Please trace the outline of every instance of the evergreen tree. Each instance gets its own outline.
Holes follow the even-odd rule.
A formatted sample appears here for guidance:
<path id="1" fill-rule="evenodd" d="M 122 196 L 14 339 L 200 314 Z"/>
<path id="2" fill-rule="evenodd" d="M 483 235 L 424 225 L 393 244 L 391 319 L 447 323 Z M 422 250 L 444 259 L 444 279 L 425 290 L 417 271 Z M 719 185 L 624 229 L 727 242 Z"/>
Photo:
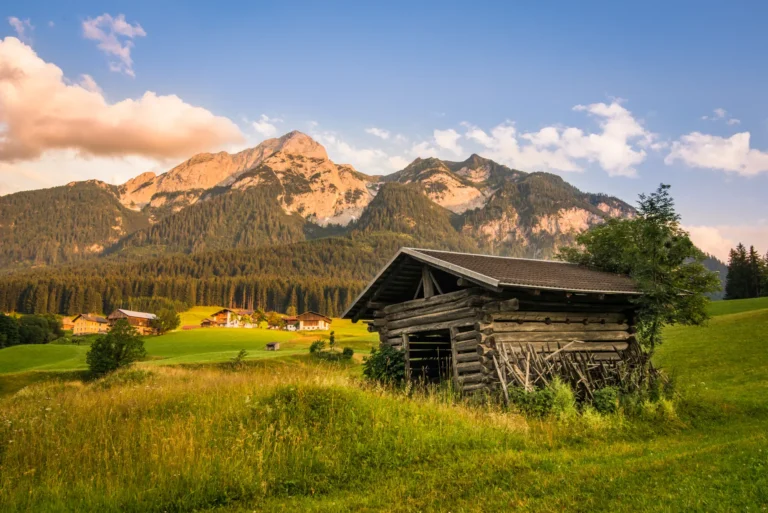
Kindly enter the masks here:
<path id="1" fill-rule="evenodd" d="M 752 297 L 750 294 L 751 274 L 748 256 L 745 246 L 739 242 L 736 248 L 731 250 L 729 254 L 728 271 L 725 293 L 725 299 L 739 299 Z"/>

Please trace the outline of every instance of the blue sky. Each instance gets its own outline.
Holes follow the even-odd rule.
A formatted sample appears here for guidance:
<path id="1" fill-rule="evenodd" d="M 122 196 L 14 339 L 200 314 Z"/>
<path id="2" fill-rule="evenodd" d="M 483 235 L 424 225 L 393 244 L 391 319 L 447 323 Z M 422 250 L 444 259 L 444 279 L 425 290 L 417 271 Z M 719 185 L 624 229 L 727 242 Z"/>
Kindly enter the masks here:
<path id="1" fill-rule="evenodd" d="M 474 152 L 528 171 L 542 169 L 557 173 L 583 190 L 611 193 L 633 203 L 638 193 L 653 190 L 660 182 L 671 183 L 684 223 L 703 248 L 723 254 L 724 248 L 740 240 L 768 251 L 768 68 L 764 63 L 768 42 L 764 28 L 768 7 L 765 2 L 528 2 L 261 2 L 188 4 L 167 2 L 25 2 L 1 7 L 0 37 L 19 37 L 30 50 L 4 43 L 6 65 L 35 58 L 60 68 L 63 78 L 51 90 L 68 87 L 66 109 L 79 108 L 73 85 L 99 94 L 106 106 L 77 137 L 29 134 L 60 108 L 48 108 L 44 117 L 39 101 L 0 109 L 0 126 L 22 138 L 0 156 L 0 194 L 92 177 L 118 183 L 147 169 L 162 172 L 195 151 L 242 148 L 293 129 L 305 131 L 325 144 L 331 158 L 372 174 L 392 172 L 419 155 L 462 160 Z M 119 133 L 124 146 L 96 126 L 116 112 L 108 106 L 133 99 L 127 123 L 136 133 Z M 70 116 L 58 126 L 69 135 L 74 130 Z M 87 102 L 77 112 L 92 113 L 100 109 Z M 155 92 L 158 101 L 141 100 L 147 91 Z M 170 95 L 177 96 L 184 105 L 171 104 Z M 168 141 L 166 131 L 184 135 Z M 37 116 L 41 123 L 23 122 Z"/>

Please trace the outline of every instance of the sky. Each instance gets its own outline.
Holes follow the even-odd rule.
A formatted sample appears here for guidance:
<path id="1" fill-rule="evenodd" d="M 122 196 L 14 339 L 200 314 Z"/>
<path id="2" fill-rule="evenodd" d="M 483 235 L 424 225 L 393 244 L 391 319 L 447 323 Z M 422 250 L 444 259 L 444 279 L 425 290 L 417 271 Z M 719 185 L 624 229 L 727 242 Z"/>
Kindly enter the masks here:
<path id="1" fill-rule="evenodd" d="M 30 0 L 0 6 L 0 195 L 94 178 L 117 184 L 146 171 L 163 172 L 201 151 L 237 151 L 292 130 L 304 131 L 325 145 L 331 159 L 370 174 L 387 174 L 401 169 L 418 156 L 460 161 L 475 153 L 520 170 L 554 172 L 583 191 L 609 193 L 634 204 L 639 193 L 654 191 L 659 183 L 670 183 L 683 224 L 699 247 L 724 259 L 737 241 L 768 251 L 768 42 L 766 2 L 420 2 L 199 2 L 37 2 Z"/>

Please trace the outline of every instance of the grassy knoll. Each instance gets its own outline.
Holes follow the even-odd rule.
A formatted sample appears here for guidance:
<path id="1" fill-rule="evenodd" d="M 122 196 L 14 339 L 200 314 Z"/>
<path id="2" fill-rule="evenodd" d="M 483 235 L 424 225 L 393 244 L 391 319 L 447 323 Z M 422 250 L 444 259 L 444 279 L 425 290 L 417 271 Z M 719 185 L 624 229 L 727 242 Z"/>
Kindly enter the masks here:
<path id="1" fill-rule="evenodd" d="M 34 385 L 0 401 L 0 511 L 165 511 L 208 510 L 239 511 L 596 511 L 764 511 L 768 506 L 768 411 L 765 407 L 768 382 L 768 358 L 764 333 L 768 311 L 754 311 L 714 318 L 706 328 L 676 328 L 669 330 L 657 360 L 676 377 L 682 395 L 676 415 L 648 411 L 640 417 L 586 415 L 577 418 L 533 420 L 492 407 L 455 403 L 445 389 L 410 395 L 361 386 L 348 366 L 333 366 L 302 359 L 257 359 L 241 372 L 214 368 L 156 367 L 151 362 L 93 383 L 51 382 Z M 355 328 L 337 330 L 353 341 Z"/>
<path id="2" fill-rule="evenodd" d="M 711 302 L 708 309 L 710 315 L 715 316 L 726 315 L 760 309 L 768 309 L 768 297 L 763 297 L 759 298 L 744 299 L 724 301 L 724 300 Z"/>
<path id="3" fill-rule="evenodd" d="M 214 313 L 222 309 L 222 307 L 212 306 L 195 306 L 184 312 L 180 313 L 181 326 L 199 326 L 203 319 L 211 316 Z"/>

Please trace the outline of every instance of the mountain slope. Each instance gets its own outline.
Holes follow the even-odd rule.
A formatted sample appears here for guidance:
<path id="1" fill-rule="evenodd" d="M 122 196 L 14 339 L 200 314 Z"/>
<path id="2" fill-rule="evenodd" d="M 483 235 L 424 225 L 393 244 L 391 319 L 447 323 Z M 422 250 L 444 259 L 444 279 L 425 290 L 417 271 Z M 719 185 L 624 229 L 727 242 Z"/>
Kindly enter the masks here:
<path id="1" fill-rule="evenodd" d="M 0 197 L 0 267 L 16 267 L 24 264 L 49 265 L 74 261 L 100 254 L 108 247 L 125 235 L 147 226 L 149 222 L 144 215 L 125 208 L 117 199 L 115 187 L 95 180 L 42 190 L 22 192 Z"/>

